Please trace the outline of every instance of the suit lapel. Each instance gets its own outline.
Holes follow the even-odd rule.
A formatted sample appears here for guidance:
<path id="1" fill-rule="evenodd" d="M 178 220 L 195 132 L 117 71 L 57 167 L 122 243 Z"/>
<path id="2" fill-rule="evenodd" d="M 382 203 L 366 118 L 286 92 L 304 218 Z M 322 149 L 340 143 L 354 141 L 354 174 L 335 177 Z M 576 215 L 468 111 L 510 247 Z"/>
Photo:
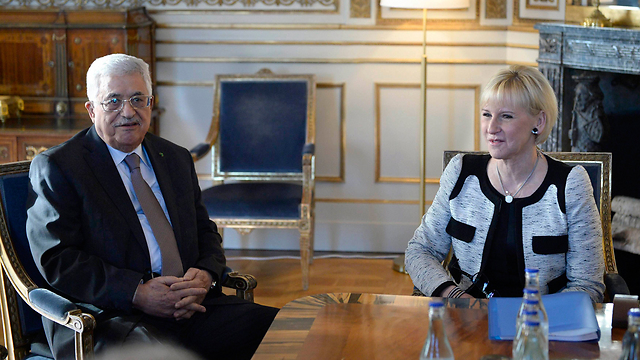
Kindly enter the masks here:
<path id="1" fill-rule="evenodd" d="M 158 150 L 151 138 L 145 137 L 143 145 L 146 149 L 163 196 L 171 222 L 179 251 L 182 243 L 180 236 L 181 233 L 178 212 L 179 214 L 178 207 L 176 203 L 176 194 L 171 174 L 171 166 L 169 165 L 170 159 L 163 153 Z"/>
<path id="2" fill-rule="evenodd" d="M 84 158 L 96 178 L 103 188 L 109 198 L 128 224 L 132 231 L 136 239 L 145 249 L 148 248 L 144 234 L 137 215 L 130 199 L 127 193 L 119 173 L 105 144 L 95 131 L 95 127 L 92 126 L 85 137 L 85 149 Z"/>

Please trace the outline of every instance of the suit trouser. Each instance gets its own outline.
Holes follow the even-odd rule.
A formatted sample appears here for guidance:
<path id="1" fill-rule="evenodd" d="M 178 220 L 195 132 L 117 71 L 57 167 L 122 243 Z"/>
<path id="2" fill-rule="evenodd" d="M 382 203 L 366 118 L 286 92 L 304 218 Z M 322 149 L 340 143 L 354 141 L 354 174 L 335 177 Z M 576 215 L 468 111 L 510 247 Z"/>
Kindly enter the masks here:
<path id="1" fill-rule="evenodd" d="M 95 339 L 95 350 L 97 354 L 107 349 L 136 342 L 156 342 L 173 344 L 184 347 L 195 352 L 206 359 L 250 359 L 257 348 L 277 313 L 278 309 L 249 302 L 236 298 L 233 302 L 218 304 L 203 304 L 208 310 L 204 313 L 195 313 L 190 319 L 178 321 L 146 315 L 128 315 L 112 317 L 98 322 L 94 335 Z M 59 326 L 48 326 L 50 322 L 44 326 L 50 346 L 56 359 L 74 359 L 74 335 L 72 330 Z"/>

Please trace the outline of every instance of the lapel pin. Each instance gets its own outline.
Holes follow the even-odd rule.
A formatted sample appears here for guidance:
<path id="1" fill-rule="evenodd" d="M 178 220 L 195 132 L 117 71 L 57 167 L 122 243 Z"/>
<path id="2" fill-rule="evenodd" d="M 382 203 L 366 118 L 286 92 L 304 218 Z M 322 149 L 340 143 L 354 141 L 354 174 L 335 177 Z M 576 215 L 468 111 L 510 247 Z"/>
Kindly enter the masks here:
<path id="1" fill-rule="evenodd" d="M 161 152 L 158 154 L 162 157 L 164 157 L 164 154 Z"/>

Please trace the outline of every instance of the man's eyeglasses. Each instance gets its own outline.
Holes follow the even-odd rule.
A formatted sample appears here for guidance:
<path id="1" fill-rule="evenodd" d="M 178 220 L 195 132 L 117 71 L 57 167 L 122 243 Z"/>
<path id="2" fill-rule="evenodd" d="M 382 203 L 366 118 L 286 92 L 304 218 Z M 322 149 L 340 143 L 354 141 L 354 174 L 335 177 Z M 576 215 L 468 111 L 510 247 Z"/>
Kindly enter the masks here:
<path id="1" fill-rule="evenodd" d="M 125 102 L 129 102 L 132 107 L 136 109 L 142 109 L 150 106 L 153 96 L 141 95 L 135 95 L 127 100 L 115 98 L 112 98 L 100 103 L 104 111 L 109 112 L 113 112 L 122 110 Z"/>

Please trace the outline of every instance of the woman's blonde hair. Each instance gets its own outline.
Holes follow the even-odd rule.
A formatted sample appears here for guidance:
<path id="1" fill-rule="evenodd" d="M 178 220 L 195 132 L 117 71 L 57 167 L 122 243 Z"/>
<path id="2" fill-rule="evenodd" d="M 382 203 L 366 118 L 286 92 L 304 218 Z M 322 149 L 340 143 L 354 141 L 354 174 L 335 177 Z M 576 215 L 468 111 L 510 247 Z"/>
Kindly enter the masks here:
<path id="1" fill-rule="evenodd" d="M 547 139 L 556 122 L 558 114 L 558 103 L 553 89 L 544 75 L 534 68 L 521 65 L 512 65 L 507 69 L 501 70 L 490 80 L 483 90 L 481 98 L 481 107 L 490 102 L 494 102 L 500 104 L 506 104 L 524 109 L 532 116 L 537 116 L 542 110 L 546 115 L 546 125 L 543 131 L 539 133 L 536 139 L 536 144 L 541 144 Z"/>

